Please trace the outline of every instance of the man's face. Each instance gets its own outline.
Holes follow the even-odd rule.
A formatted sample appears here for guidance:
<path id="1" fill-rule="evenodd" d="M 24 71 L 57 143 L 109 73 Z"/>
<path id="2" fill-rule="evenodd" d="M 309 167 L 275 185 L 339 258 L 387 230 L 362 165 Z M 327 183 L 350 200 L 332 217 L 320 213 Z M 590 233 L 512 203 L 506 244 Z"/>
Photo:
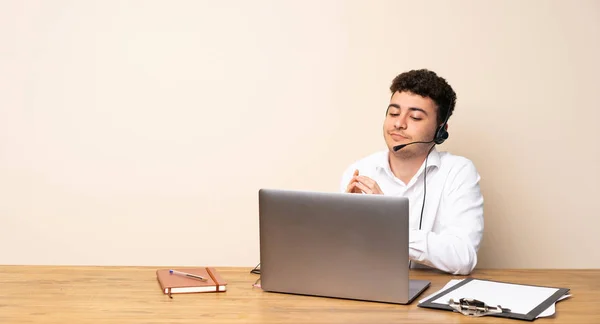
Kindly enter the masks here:
<path id="1" fill-rule="evenodd" d="M 425 144 L 418 144 L 408 145 L 395 153 L 392 148 L 397 145 L 405 144 L 417 141 L 431 141 L 434 137 L 437 126 L 437 108 L 435 103 L 431 98 L 425 97 L 404 91 L 394 93 L 391 99 L 383 126 L 384 138 L 387 145 L 390 151 L 397 156 L 404 158 L 426 154 L 433 143 Z"/>

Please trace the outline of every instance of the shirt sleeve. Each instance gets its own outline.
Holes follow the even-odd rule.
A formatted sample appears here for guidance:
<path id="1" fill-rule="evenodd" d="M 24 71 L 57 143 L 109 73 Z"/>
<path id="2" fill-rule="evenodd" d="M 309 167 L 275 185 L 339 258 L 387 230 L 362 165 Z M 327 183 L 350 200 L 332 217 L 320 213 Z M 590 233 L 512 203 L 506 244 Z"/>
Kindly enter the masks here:
<path id="1" fill-rule="evenodd" d="M 356 169 L 355 165 L 353 164 L 346 169 L 343 174 L 340 183 L 340 187 L 339 189 L 341 193 L 345 192 L 348 185 L 353 176 L 354 172 Z"/>
<path id="2" fill-rule="evenodd" d="M 480 177 L 471 161 L 461 167 L 445 188 L 433 231 L 417 230 L 410 230 L 409 258 L 415 261 L 453 274 L 467 275 L 474 269 L 477 263 L 477 254 L 483 234 L 484 223 L 483 214 L 483 198 L 479 185 Z"/>

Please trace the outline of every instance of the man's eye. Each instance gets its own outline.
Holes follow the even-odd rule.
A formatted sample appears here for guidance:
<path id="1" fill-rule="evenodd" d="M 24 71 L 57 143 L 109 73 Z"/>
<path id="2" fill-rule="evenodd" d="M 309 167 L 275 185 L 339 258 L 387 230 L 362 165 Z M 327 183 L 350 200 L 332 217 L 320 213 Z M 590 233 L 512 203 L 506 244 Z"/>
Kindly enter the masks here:
<path id="1" fill-rule="evenodd" d="M 398 117 L 400 115 L 397 113 L 390 113 L 390 116 L 394 117 Z"/>
<path id="2" fill-rule="evenodd" d="M 416 121 L 419 121 L 423 119 L 421 118 L 415 117 L 411 116 L 412 119 Z"/>

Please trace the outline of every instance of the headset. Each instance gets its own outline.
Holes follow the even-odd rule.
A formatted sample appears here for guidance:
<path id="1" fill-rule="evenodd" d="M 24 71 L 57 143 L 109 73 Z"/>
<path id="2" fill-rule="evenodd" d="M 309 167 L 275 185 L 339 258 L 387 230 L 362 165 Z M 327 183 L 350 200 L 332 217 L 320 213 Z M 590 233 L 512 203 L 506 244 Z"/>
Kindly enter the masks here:
<path id="1" fill-rule="evenodd" d="M 450 136 L 446 128 L 447 123 L 450 116 L 450 110 L 448 106 L 448 108 L 444 122 L 437 128 L 435 133 L 434 138 L 431 142 L 434 143 L 428 151 L 427 156 L 425 160 L 424 173 L 424 188 L 422 206 L 419 221 L 419 230 L 421 230 L 422 224 L 422 218 L 424 210 L 425 201 L 426 195 L 426 185 L 427 165 L 428 157 L 430 153 L 436 144 L 437 145 L 442 144 Z M 409 270 L 411 267 L 413 261 L 409 260 Z M 442 110 L 438 109 L 438 112 Z"/>
<path id="2" fill-rule="evenodd" d="M 436 130 L 433 141 L 436 144 L 442 144 L 449 136 L 449 134 L 446 128 L 447 123 L 450 116 L 450 111 L 448 108 L 446 115 L 446 117 L 444 121 Z"/>
<path id="3" fill-rule="evenodd" d="M 421 230 L 423 212 L 425 203 L 426 193 L 426 186 L 427 164 L 429 154 L 435 145 L 442 144 L 447 138 L 448 140 L 449 134 L 447 130 L 446 131 L 446 127 L 450 114 L 450 109 L 448 109 L 446 115 L 444 122 L 437 128 L 435 133 L 434 138 L 431 142 L 435 143 L 429 150 L 425 161 L 424 172 L 424 193 L 422 206 L 419 223 L 419 230 Z M 440 111 L 440 109 L 437 110 Z"/>
<path id="4" fill-rule="evenodd" d="M 420 143 L 422 144 L 435 143 L 434 146 L 437 144 L 441 144 L 449 137 L 449 133 L 446 129 L 446 127 L 450 114 L 449 108 L 446 117 L 443 123 L 439 126 L 436 129 L 433 139 L 429 141 L 418 141 L 412 142 L 405 144 L 401 144 L 397 145 L 392 148 L 395 152 L 407 146 Z"/>

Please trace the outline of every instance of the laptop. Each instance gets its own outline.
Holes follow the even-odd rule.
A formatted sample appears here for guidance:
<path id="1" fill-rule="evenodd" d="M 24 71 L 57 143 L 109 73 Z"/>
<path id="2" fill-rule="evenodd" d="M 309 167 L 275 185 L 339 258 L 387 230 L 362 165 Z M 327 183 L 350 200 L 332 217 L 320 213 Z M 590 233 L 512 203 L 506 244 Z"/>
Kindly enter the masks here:
<path id="1" fill-rule="evenodd" d="M 409 242 L 409 202 L 407 198 L 386 196 L 269 189 L 259 189 L 259 217 L 261 285 L 263 291 L 401 304 L 408 304 L 429 287 L 431 281 L 419 280 L 409 280 L 408 246 Z"/>

